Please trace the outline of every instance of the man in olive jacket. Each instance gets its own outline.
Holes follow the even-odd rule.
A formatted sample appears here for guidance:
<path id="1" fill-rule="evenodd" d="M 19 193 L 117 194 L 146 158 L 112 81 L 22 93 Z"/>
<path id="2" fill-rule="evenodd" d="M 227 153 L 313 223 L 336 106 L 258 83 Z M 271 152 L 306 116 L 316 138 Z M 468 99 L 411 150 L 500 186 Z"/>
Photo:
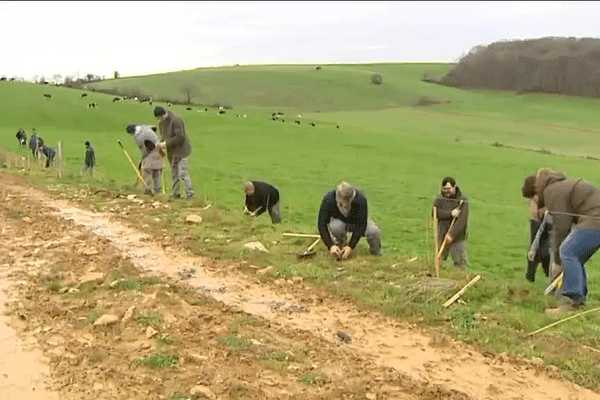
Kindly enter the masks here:
<path id="1" fill-rule="evenodd" d="M 467 253 L 466 246 L 467 228 L 469 212 L 469 206 L 468 199 L 463 195 L 454 178 L 447 177 L 442 180 L 442 186 L 440 195 L 434 200 L 434 207 L 437 208 L 438 226 L 438 244 L 440 247 L 445 238 L 448 244 L 442 256 L 445 261 L 449 253 L 450 254 L 456 267 L 465 268 L 467 263 Z M 455 219 L 454 225 L 451 223 Z M 452 224 L 452 229 L 449 228 Z"/>
<path id="2" fill-rule="evenodd" d="M 562 266 L 563 274 L 563 290 L 561 294 L 571 301 L 558 308 L 547 310 L 547 314 L 554 315 L 569 311 L 575 311 L 584 304 L 588 293 L 587 275 L 585 268 L 585 264 L 600 247 L 600 188 L 582 179 L 572 178 L 567 178 L 565 174 L 546 168 L 542 168 L 536 173 L 535 188 L 538 199 L 538 204 L 540 208 L 545 206 L 552 216 L 554 221 L 551 233 L 551 251 L 554 257 L 554 262 Z"/>
<path id="3" fill-rule="evenodd" d="M 176 114 L 170 111 L 166 111 L 163 107 L 157 106 L 154 110 L 155 117 L 159 118 L 159 126 L 163 142 L 166 143 L 167 156 L 171 166 L 171 175 L 173 183 L 172 189 L 173 191 L 171 198 L 180 198 L 180 181 L 183 180 L 185 187 L 186 195 L 186 199 L 191 200 L 193 196 L 192 182 L 188 170 L 188 157 L 191 152 L 191 144 L 188 136 L 185 130 L 185 126 L 181 118 Z"/>

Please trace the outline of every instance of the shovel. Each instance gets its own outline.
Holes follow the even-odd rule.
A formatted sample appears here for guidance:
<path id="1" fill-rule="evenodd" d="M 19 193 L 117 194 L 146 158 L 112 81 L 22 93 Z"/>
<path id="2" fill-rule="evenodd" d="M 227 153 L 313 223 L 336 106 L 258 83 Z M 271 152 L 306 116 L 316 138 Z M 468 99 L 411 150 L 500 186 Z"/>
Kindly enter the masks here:
<path id="1" fill-rule="evenodd" d="M 301 259 L 305 259 L 310 258 L 316 255 L 316 251 L 313 250 L 315 246 L 319 243 L 320 239 L 321 238 L 317 238 L 308 248 L 307 250 L 297 255 L 297 258 Z"/>

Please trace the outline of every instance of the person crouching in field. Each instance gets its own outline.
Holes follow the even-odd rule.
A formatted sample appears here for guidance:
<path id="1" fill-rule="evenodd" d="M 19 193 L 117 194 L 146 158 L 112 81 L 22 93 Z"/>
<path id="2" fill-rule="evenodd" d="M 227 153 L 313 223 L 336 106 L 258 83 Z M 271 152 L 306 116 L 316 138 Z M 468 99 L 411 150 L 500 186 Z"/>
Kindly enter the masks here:
<path id="1" fill-rule="evenodd" d="M 27 136 L 24 130 L 20 128 L 16 135 L 17 140 L 18 139 L 20 147 L 22 148 L 26 146 L 27 138 Z"/>
<path id="2" fill-rule="evenodd" d="M 382 255 L 380 230 L 374 222 L 368 218 L 368 208 L 366 196 L 347 182 L 341 182 L 337 187 L 326 194 L 322 200 L 318 216 L 318 229 L 322 240 L 329 250 L 330 254 L 340 260 L 346 260 L 351 256 L 361 237 L 365 236 L 370 248 L 371 255 Z M 353 232 L 348 245 L 346 241 L 348 232 Z"/>
<path id="3" fill-rule="evenodd" d="M 129 124 L 126 128 L 127 132 L 132 135 L 140 150 L 142 159 L 140 163 L 140 169 L 144 171 L 145 187 L 145 194 L 155 195 L 161 192 L 161 176 L 164 163 L 165 149 L 158 145 L 159 141 L 155 127 L 148 125 L 143 125 Z M 152 181 L 154 181 L 154 190 L 152 190 Z"/>
<path id="4" fill-rule="evenodd" d="M 538 264 L 541 264 L 546 277 L 550 276 L 549 275 L 551 259 L 550 255 L 549 234 L 551 228 L 551 223 L 545 222 L 537 246 L 535 246 L 537 250 L 534 255 L 533 260 L 528 259 L 528 265 L 526 275 L 526 279 L 531 282 L 535 282 L 535 276 Z M 522 195 L 529 200 L 530 218 L 530 248 L 533 243 L 539 230 L 544 218 L 544 213 L 546 209 L 538 207 L 538 197 L 535 193 L 535 183 L 536 175 L 534 174 L 527 177 L 524 182 L 522 189 Z"/>
<path id="5" fill-rule="evenodd" d="M 546 207 L 553 219 L 550 248 L 554 263 L 562 266 L 563 276 L 563 288 L 561 292 L 563 304 L 557 308 L 547 309 L 546 313 L 552 316 L 559 315 L 566 312 L 575 311 L 584 305 L 588 294 L 588 285 L 585 264 L 600 247 L 600 189 L 595 185 L 582 179 L 572 178 L 567 178 L 565 174 L 553 170 L 549 168 L 541 168 L 536 174 L 535 185 L 535 192 L 538 197 L 538 207 Z"/>
<path id="6" fill-rule="evenodd" d="M 96 164 L 94 148 L 93 147 L 89 141 L 86 141 L 85 144 L 86 148 L 84 164 L 82 167 L 81 172 L 81 177 L 85 176 L 85 172 L 89 170 L 92 177 L 94 177 L 94 169 Z"/>
<path id="7" fill-rule="evenodd" d="M 250 216 L 259 216 L 268 210 L 272 223 L 280 223 L 281 221 L 280 213 L 279 192 L 275 187 L 265 182 L 253 181 L 249 181 L 244 183 L 245 199 L 245 207 L 244 214 Z"/>
<path id="8" fill-rule="evenodd" d="M 434 206 L 437 210 L 438 226 L 438 245 L 441 247 L 445 240 L 447 244 L 441 256 L 444 261 L 450 253 L 456 267 L 465 268 L 467 263 L 467 252 L 466 247 L 467 229 L 469 213 L 469 203 L 467 198 L 463 195 L 454 178 L 448 176 L 442 180 L 441 192 L 434 201 Z"/>
<path id="9" fill-rule="evenodd" d="M 52 165 L 54 159 L 56 154 L 56 151 L 52 148 L 44 144 L 44 142 L 42 138 L 38 139 L 38 148 L 37 153 L 46 156 L 46 162 L 45 167 L 48 168 Z"/>

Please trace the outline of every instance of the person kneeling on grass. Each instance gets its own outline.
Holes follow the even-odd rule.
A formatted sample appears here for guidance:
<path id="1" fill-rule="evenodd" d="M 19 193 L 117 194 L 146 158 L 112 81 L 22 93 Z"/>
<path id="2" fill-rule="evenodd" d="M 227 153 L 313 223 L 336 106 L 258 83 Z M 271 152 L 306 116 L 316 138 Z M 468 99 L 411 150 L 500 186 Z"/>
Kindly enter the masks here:
<path id="1" fill-rule="evenodd" d="M 321 204 L 318 217 L 318 229 L 322 240 L 329 250 L 330 254 L 340 260 L 348 259 L 357 245 L 361 237 L 365 236 L 370 247 L 371 255 L 382 255 L 380 231 L 376 224 L 368 218 L 368 211 L 367 200 L 364 194 L 346 182 L 341 182 L 336 189 L 329 191 L 324 197 Z M 346 241 L 348 232 L 353 232 L 348 245 Z"/>
<path id="2" fill-rule="evenodd" d="M 250 216 L 258 216 L 268 210 L 272 223 L 281 223 L 279 199 L 279 191 L 274 187 L 268 183 L 256 181 L 249 181 L 244 183 L 245 196 L 245 207 L 244 214 Z"/>
<path id="3" fill-rule="evenodd" d="M 549 168 L 542 168 L 537 172 L 534 186 L 535 192 L 538 197 L 538 207 L 545 207 L 552 216 L 553 222 L 551 233 L 551 253 L 555 263 L 562 266 L 563 274 L 563 288 L 560 293 L 563 304 L 557 308 L 547 309 L 546 314 L 554 316 L 571 311 L 576 311 L 584 305 L 588 292 L 587 273 L 584 265 L 600 247 L 600 189 L 593 184 L 582 179 L 572 178 L 567 178 L 565 174 L 553 170 Z"/>
<path id="4" fill-rule="evenodd" d="M 166 153 L 164 147 L 159 146 L 159 140 L 154 127 L 149 125 L 143 125 L 129 124 L 126 128 L 127 133 L 132 134 L 140 150 L 142 158 L 139 169 L 144 171 L 145 187 L 145 194 L 155 195 L 161 192 L 161 176 L 164 165 L 164 157 Z M 152 179 L 154 182 L 154 190 L 152 190 Z"/>

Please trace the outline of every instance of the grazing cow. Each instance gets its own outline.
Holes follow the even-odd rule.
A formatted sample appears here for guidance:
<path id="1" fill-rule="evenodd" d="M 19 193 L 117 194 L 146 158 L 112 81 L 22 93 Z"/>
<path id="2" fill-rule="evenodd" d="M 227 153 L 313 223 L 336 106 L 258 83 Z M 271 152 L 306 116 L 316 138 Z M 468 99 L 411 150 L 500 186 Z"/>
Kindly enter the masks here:
<path id="1" fill-rule="evenodd" d="M 52 99 L 52 98 L 51 94 L 43 94 L 43 96 L 47 99 Z"/>
<path id="2" fill-rule="evenodd" d="M 209 111 L 208 110 L 208 108 L 205 108 L 205 112 Z"/>
<path id="3" fill-rule="evenodd" d="M 226 113 L 225 110 L 220 110 L 219 109 L 218 114 L 225 114 Z"/>
<path id="4" fill-rule="evenodd" d="M 0 81 L 7 81 L 7 78 L 6 77 L 2 77 L 1 76 Z"/>
<path id="5" fill-rule="evenodd" d="M 310 124 L 309 122 L 309 125 L 315 127 L 313 126 L 317 126 L 315 124 L 311 122 Z"/>
<path id="6" fill-rule="evenodd" d="M 83 93 L 82 92 L 81 97 L 85 97 L 89 95 L 87 93 Z"/>
<path id="7" fill-rule="evenodd" d="M 336 128 L 339 129 L 339 125 L 337 125 Z"/>
<path id="8" fill-rule="evenodd" d="M 88 104 L 88 108 L 95 108 L 97 107 L 97 103 L 93 102 L 93 103 Z"/>
<path id="9" fill-rule="evenodd" d="M 119 97 L 114 97 L 112 101 L 113 102 L 117 102 L 121 100 L 121 98 Z"/>
<path id="10" fill-rule="evenodd" d="M 190 111 L 193 109 L 190 107 L 186 107 L 186 110 Z"/>
<path id="11" fill-rule="evenodd" d="M 17 138 L 19 142 L 21 148 L 26 146 L 27 136 L 24 130 L 22 128 L 20 129 L 19 129 L 16 135 Z"/>
<path id="12" fill-rule="evenodd" d="M 316 69 L 317 70 L 321 70 L 322 67 L 321 66 L 317 66 Z"/>
<path id="13" fill-rule="evenodd" d="M 300 125 L 300 121 L 299 120 L 295 120 L 295 122 L 296 124 Z"/>

